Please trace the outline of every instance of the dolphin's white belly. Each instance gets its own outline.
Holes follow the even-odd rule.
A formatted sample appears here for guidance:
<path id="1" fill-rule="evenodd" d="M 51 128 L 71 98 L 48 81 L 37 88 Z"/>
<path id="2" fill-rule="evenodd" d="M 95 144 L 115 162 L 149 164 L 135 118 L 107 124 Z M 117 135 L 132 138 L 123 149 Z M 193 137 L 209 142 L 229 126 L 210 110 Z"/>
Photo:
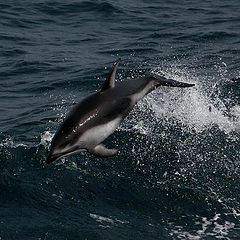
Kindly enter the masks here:
<path id="1" fill-rule="evenodd" d="M 104 124 L 98 125 L 87 130 L 82 134 L 78 140 L 76 145 L 80 146 L 79 147 L 88 149 L 90 147 L 94 147 L 99 144 L 103 141 L 110 135 L 114 132 L 119 125 L 121 121 L 121 120 L 120 116 L 119 118 L 116 118 Z"/>

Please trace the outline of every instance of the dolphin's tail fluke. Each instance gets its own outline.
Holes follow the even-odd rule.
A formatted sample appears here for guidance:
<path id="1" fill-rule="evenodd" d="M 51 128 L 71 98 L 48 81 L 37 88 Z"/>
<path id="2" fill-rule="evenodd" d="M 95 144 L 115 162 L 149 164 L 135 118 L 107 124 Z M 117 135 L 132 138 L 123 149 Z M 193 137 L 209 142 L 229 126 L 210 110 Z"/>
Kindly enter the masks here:
<path id="1" fill-rule="evenodd" d="M 195 84 L 187 83 L 182 82 L 171 79 L 168 79 L 163 76 L 155 74 L 151 74 L 151 77 L 155 79 L 157 83 L 157 86 L 161 86 L 178 87 L 182 87 L 182 88 L 195 86 Z"/>

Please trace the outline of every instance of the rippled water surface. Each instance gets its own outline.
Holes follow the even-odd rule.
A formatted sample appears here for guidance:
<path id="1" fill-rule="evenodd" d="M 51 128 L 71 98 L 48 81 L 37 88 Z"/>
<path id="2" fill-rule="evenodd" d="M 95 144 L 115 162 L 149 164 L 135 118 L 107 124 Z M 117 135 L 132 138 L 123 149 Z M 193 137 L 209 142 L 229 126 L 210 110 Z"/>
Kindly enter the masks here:
<path id="1" fill-rule="evenodd" d="M 47 1 L 11 1 L 0 2 L 0 133 L 0 239 L 40 239 L 44 240 L 61 239 L 105 239 L 194 239 L 240 239 L 240 161 L 239 139 L 240 135 L 240 67 L 240 29 L 240 1 L 178 0 L 148 1 L 143 0 L 103 1 Z M 163 87 L 150 94 L 138 104 L 116 132 L 106 140 L 106 145 L 120 149 L 118 155 L 107 159 L 99 159 L 87 153 L 82 153 L 67 157 L 46 166 L 45 161 L 51 139 L 62 120 L 73 104 L 100 88 L 112 62 L 121 57 L 122 61 L 117 74 L 118 81 L 140 76 L 147 71 L 163 74 L 180 81 L 195 83 L 195 88 L 181 89 Z"/>

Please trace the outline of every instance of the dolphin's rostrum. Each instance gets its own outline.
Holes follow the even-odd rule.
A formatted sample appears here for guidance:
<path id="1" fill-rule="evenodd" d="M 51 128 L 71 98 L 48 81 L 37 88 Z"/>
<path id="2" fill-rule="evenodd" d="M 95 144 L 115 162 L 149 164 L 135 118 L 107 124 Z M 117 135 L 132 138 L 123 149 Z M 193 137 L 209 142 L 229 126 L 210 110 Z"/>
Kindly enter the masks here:
<path id="1" fill-rule="evenodd" d="M 50 163 L 61 157 L 82 151 L 87 151 L 99 157 L 109 157 L 115 155 L 118 151 L 115 149 L 107 149 L 102 143 L 106 138 L 112 134 L 131 110 L 136 103 L 153 90 L 160 86 L 181 87 L 190 87 L 195 85 L 176 81 L 171 79 L 166 79 L 165 77 L 156 75 L 151 75 L 135 79 L 124 81 L 115 82 L 116 71 L 120 61 L 120 59 L 114 63 L 111 70 L 104 83 L 101 90 L 89 96 L 73 107 L 60 127 L 53 138 L 51 143 L 50 152 L 47 158 L 47 163 Z"/>

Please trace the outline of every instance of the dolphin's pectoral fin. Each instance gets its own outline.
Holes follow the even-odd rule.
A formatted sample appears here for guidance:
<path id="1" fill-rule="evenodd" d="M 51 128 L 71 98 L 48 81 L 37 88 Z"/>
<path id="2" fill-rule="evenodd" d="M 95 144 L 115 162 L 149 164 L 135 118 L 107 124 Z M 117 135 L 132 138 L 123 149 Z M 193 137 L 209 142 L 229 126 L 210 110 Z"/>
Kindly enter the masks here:
<path id="1" fill-rule="evenodd" d="M 113 156 L 117 154 L 117 150 L 115 149 L 108 149 L 102 144 L 100 144 L 95 147 L 95 148 L 88 150 L 89 152 L 98 157 L 104 158 L 105 157 L 109 157 Z"/>
<path id="2" fill-rule="evenodd" d="M 102 87 L 101 92 L 102 92 L 110 88 L 113 88 L 115 85 L 115 77 L 118 65 L 119 65 L 120 59 L 120 57 L 113 65 L 109 73 L 109 74 L 106 79 Z"/>

